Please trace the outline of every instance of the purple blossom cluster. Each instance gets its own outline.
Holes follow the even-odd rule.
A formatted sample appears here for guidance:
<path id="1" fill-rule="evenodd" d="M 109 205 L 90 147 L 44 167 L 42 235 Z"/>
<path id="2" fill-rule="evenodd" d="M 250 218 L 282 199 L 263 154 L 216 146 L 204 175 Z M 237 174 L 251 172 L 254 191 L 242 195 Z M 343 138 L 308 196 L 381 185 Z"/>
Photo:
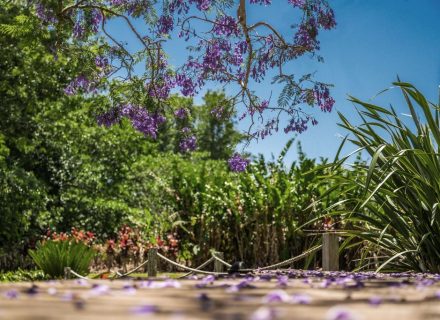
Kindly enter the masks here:
<path id="1" fill-rule="evenodd" d="M 236 172 L 241 172 L 245 171 L 251 160 L 243 158 L 240 154 L 236 153 L 228 160 L 228 164 L 231 171 Z"/>
<path id="2" fill-rule="evenodd" d="M 57 22 L 57 20 L 55 16 L 54 15 L 53 11 L 44 6 L 42 3 L 38 3 L 35 5 L 36 13 L 37 17 L 44 23 L 53 24 Z"/>
<path id="3" fill-rule="evenodd" d="M 142 133 L 146 136 L 148 136 L 154 139 L 157 137 L 158 127 L 166 121 L 165 117 L 158 113 L 152 114 L 144 108 L 130 104 L 126 104 L 121 107 L 121 116 L 128 118 L 131 122 L 133 127 L 138 131 Z"/>
<path id="4" fill-rule="evenodd" d="M 240 31 L 236 20 L 232 17 L 228 15 L 222 15 L 222 16 L 216 19 L 214 23 L 213 31 L 216 35 L 229 37 L 233 35 L 238 36 Z"/>
<path id="5" fill-rule="evenodd" d="M 158 19 L 157 26 L 157 31 L 159 35 L 164 34 L 168 34 L 173 30 L 174 26 L 174 24 L 173 17 L 169 15 L 163 15 Z"/>
<path id="6" fill-rule="evenodd" d="M 97 9 L 93 9 L 91 12 L 91 30 L 93 33 L 97 33 L 99 31 L 99 27 L 103 19 L 103 17 L 101 11 Z"/>
<path id="7" fill-rule="evenodd" d="M 296 34 L 295 35 L 295 44 L 301 48 L 301 52 L 311 52 L 319 50 L 319 42 L 316 37 L 317 33 L 317 28 L 318 28 L 315 17 L 311 17 L 300 25 Z"/>
<path id="8" fill-rule="evenodd" d="M 306 0 L 288 0 L 288 4 L 289 3 L 294 6 L 297 7 L 301 8 L 305 6 L 306 2 Z"/>
<path id="9" fill-rule="evenodd" d="M 142 50 L 135 54 L 125 50 L 126 43 L 116 44 L 117 50 L 108 50 L 108 56 L 100 55 L 95 58 L 95 70 L 94 74 L 80 75 L 65 88 L 66 95 L 96 91 L 103 78 L 109 75 L 111 70 L 127 69 L 127 79 L 130 79 L 132 69 L 139 59 L 146 63 L 145 80 L 145 92 L 159 104 L 163 104 L 175 87 L 185 96 L 194 96 L 208 83 L 213 81 L 224 86 L 231 85 L 241 91 L 234 97 L 234 103 L 243 103 L 247 110 L 240 118 L 257 114 L 261 121 L 259 129 L 254 136 L 262 139 L 278 130 L 279 119 L 263 119 L 269 108 L 269 100 L 261 100 L 252 93 L 252 85 L 264 81 L 274 70 L 278 77 L 273 83 L 293 84 L 297 88 L 289 93 L 296 98 L 279 107 L 291 118 L 283 132 L 304 132 L 309 124 L 316 125 L 317 121 L 300 109 L 301 104 L 316 105 L 324 112 L 330 112 L 334 104 L 328 86 L 308 78 L 304 86 L 300 77 L 284 74 L 287 63 L 308 53 L 313 58 L 320 45 L 318 35 L 321 30 L 329 30 L 336 26 L 335 15 L 326 0 L 286 0 L 286 6 L 302 11 L 301 20 L 295 22 L 293 34 L 287 36 L 265 21 L 248 24 L 240 10 L 255 9 L 247 4 L 243 7 L 237 7 L 238 13 L 236 17 L 227 14 L 220 2 L 213 0 L 170 0 L 166 1 L 138 0 L 110 0 L 102 2 L 86 1 L 81 6 L 71 5 L 63 12 L 53 12 L 42 5 L 42 0 L 37 0 L 36 14 L 44 22 L 53 22 L 55 18 L 72 20 L 72 37 L 82 42 L 96 37 L 102 25 L 115 16 L 125 16 L 128 24 L 142 44 Z M 158 124 L 162 121 L 156 115 L 144 109 L 129 104 L 100 116 L 97 122 L 107 127 L 123 117 L 130 119 L 134 128 L 148 136 L 156 137 Z M 187 41 L 191 41 L 191 54 L 182 66 L 175 68 L 169 67 L 163 44 L 174 31 Z M 236 154 L 230 160 L 231 171 L 244 171 L 249 161 Z M 195 149 L 196 138 L 188 133 L 181 142 L 181 149 L 186 151 Z M 128 21 L 142 17 L 150 27 L 136 33 L 135 26 Z M 250 5 L 268 6 L 272 4 L 272 0 L 249 0 Z M 224 111 L 221 107 L 210 111 L 215 118 L 221 119 Z M 182 110 L 176 110 L 175 118 L 182 119 L 188 115 Z M 202 34 L 197 24 L 205 24 L 209 27 Z M 150 19 L 153 11 L 157 12 L 158 19 Z M 116 15 L 108 14 L 108 10 L 115 10 Z"/>
<path id="10" fill-rule="evenodd" d="M 185 137 L 180 141 L 179 146 L 179 147 L 182 153 L 186 153 L 192 151 L 194 151 L 197 147 L 197 140 L 195 135 L 190 135 Z"/>
<path id="11" fill-rule="evenodd" d="M 188 114 L 188 111 L 184 108 L 181 108 L 177 109 L 174 113 L 175 116 L 180 119 L 183 119 L 187 118 Z"/>
<path id="12" fill-rule="evenodd" d="M 120 108 L 114 107 L 108 111 L 104 113 L 99 115 L 97 118 L 97 122 L 99 126 L 111 127 L 117 123 L 121 120 L 120 113 Z"/>
<path id="13" fill-rule="evenodd" d="M 331 98 L 330 92 L 328 87 L 322 84 L 316 84 L 313 91 L 315 101 L 322 111 L 327 112 L 331 112 L 335 102 L 335 101 L 332 96 Z"/>
<path id="14" fill-rule="evenodd" d="M 84 92 L 85 93 L 89 93 L 95 90 L 95 88 L 94 83 L 89 80 L 86 76 L 82 75 L 80 75 L 70 82 L 68 86 L 64 89 L 65 94 L 70 95 L 74 95 L 80 91 Z"/>
<path id="15" fill-rule="evenodd" d="M 250 0 L 250 3 L 253 4 L 267 5 L 271 5 L 272 4 L 272 0 Z"/>

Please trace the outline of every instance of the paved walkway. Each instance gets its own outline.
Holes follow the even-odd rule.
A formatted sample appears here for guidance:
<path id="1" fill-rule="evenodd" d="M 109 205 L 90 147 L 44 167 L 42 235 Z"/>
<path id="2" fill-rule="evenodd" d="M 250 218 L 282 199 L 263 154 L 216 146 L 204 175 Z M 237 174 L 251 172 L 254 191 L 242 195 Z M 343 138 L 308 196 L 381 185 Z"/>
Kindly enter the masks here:
<path id="1" fill-rule="evenodd" d="M 110 280 L 82 281 L 76 280 L 32 283 L 0 284 L 0 319 L 54 319 L 107 319 L 248 319 L 259 320 L 274 319 L 347 320 L 352 319 L 397 320 L 440 319 L 440 284 L 430 279 L 366 280 L 361 283 L 348 279 L 332 278 L 325 280 L 319 278 L 297 279 L 275 278 L 270 280 L 260 278 L 250 279 L 218 279 L 212 282 L 209 277 L 202 280 L 180 280 L 150 281 Z"/>

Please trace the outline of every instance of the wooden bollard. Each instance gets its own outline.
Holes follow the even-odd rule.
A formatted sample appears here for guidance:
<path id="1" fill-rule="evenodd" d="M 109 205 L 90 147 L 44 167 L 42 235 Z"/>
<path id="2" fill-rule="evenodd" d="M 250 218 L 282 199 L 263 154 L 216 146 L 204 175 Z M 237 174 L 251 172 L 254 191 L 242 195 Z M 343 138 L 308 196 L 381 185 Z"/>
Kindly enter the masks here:
<path id="1" fill-rule="evenodd" d="M 64 270 L 64 279 L 67 280 L 71 278 L 71 272 L 70 274 L 71 268 L 69 267 L 65 267 Z"/>
<path id="2" fill-rule="evenodd" d="M 150 248 L 148 251 L 148 258 L 147 269 L 148 277 L 156 277 L 157 275 L 157 249 L 155 248 Z"/>
<path id="3" fill-rule="evenodd" d="M 214 261 L 214 272 L 223 273 L 224 271 L 224 267 L 223 263 L 222 263 L 216 259 Z M 215 255 L 219 258 L 223 260 L 224 258 L 224 253 L 222 252 L 215 252 Z"/>
<path id="4" fill-rule="evenodd" d="M 339 271 L 339 238 L 337 234 L 333 233 L 325 233 L 323 235 L 322 258 L 322 271 Z"/>

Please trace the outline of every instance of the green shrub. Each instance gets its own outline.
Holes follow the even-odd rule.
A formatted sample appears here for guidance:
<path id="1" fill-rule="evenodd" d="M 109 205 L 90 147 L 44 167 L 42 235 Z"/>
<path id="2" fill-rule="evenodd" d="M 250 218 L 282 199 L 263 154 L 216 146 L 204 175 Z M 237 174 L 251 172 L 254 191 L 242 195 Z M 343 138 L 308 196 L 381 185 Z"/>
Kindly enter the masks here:
<path id="1" fill-rule="evenodd" d="M 47 280 L 47 276 L 40 270 L 31 270 L 29 271 L 25 270 L 19 269 L 16 271 L 12 271 L 4 273 L 0 273 L 0 282 L 15 282 L 32 281 L 36 281 Z"/>
<path id="2" fill-rule="evenodd" d="M 47 275 L 54 278 L 59 278 L 63 276 L 65 267 L 69 267 L 76 272 L 82 275 L 88 274 L 90 265 L 95 254 L 95 251 L 90 247 L 81 242 L 71 241 L 57 241 L 50 240 L 40 243 L 35 250 L 29 250 L 29 253 L 37 266 Z"/>
<path id="3" fill-rule="evenodd" d="M 350 206 L 355 209 L 344 212 L 340 210 L 336 214 L 345 214 L 346 221 L 351 221 L 355 227 L 351 232 L 355 236 L 369 243 L 369 250 L 376 248 L 378 253 L 374 259 L 379 270 L 410 270 L 440 272 L 440 219 L 438 206 L 440 198 L 440 158 L 439 154 L 440 138 L 440 117 L 439 106 L 429 103 L 423 95 L 411 84 L 398 82 L 393 84 L 401 88 L 409 115 L 405 121 L 392 107 L 388 109 L 361 101 L 355 98 L 350 99 L 358 108 L 362 121 L 361 125 L 356 126 L 340 113 L 341 126 L 349 131 L 351 135 L 348 140 L 372 157 L 370 163 L 356 163 L 353 169 L 363 173 L 354 177 L 337 177 L 341 192 L 341 201 L 333 208 L 340 209 L 339 205 Z M 342 158 L 340 164 L 347 160 Z"/>

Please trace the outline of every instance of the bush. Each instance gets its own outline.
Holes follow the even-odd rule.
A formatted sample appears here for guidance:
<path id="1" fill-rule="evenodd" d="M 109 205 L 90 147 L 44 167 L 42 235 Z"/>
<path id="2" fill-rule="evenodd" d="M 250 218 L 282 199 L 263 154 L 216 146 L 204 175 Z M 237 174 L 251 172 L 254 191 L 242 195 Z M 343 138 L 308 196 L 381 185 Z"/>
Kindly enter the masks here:
<path id="1" fill-rule="evenodd" d="M 69 267 L 76 272 L 82 275 L 87 275 L 89 271 L 89 267 L 95 254 L 95 251 L 84 243 L 71 240 L 60 241 L 56 240 L 49 240 L 39 244 L 35 250 L 29 250 L 29 253 L 37 266 L 47 275 L 53 278 L 61 278 L 64 274 L 64 268 Z"/>
<path id="2" fill-rule="evenodd" d="M 369 154 L 372 160 L 368 163 L 358 163 L 353 167 L 356 171 L 364 173 L 353 179 L 337 176 L 344 205 L 350 204 L 354 209 L 345 211 L 346 221 L 352 221 L 356 227 L 351 233 L 369 243 L 370 251 L 376 247 L 382 260 L 375 258 L 379 270 L 410 270 L 440 272 L 440 219 L 438 206 L 440 198 L 440 159 L 439 155 L 440 137 L 440 116 L 439 107 L 431 103 L 411 84 L 399 82 L 394 84 L 402 90 L 410 116 L 407 121 L 402 120 L 393 108 L 388 109 L 361 101 L 355 98 L 350 99 L 360 108 L 358 112 L 362 119 L 362 125 L 354 126 L 341 113 L 342 127 L 348 130 L 352 135 L 348 140 Z M 347 160 L 342 158 L 340 164 Z"/>

